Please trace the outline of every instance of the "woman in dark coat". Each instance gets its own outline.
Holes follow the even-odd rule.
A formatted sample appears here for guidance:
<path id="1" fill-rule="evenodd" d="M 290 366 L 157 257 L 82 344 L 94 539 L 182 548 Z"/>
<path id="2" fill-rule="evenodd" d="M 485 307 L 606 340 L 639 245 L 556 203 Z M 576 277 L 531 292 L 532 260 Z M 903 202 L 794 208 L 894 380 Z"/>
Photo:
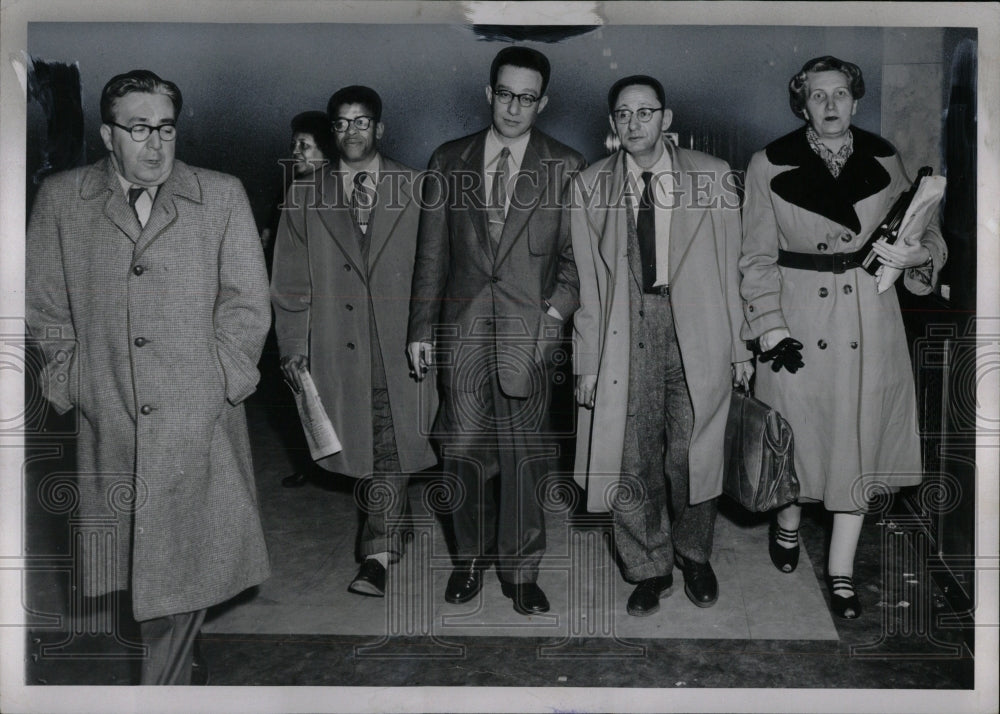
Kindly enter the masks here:
<path id="1" fill-rule="evenodd" d="M 743 337 L 757 340 L 765 358 L 774 358 L 773 368 L 757 370 L 757 395 L 789 420 L 795 437 L 795 468 L 801 483 L 800 501 L 779 511 L 770 536 L 770 555 L 777 569 L 790 573 L 798 563 L 798 531 L 802 502 L 819 501 L 834 515 L 828 566 L 832 609 L 839 617 L 854 618 L 862 611 L 853 584 L 853 562 L 868 500 L 878 490 L 920 483 L 922 475 L 914 386 L 904 329 L 895 290 L 877 291 L 875 279 L 849 257 L 860 249 L 900 194 L 911 186 L 895 149 L 881 137 L 850 125 L 865 88 L 861 71 L 856 65 L 827 56 L 811 60 L 789 81 L 790 103 L 795 114 L 805 119 L 805 126 L 775 141 L 753 156 L 747 172 L 740 267 L 747 325 Z M 918 241 L 875 244 L 875 250 L 884 265 L 903 270 L 904 287 L 917 295 L 932 292 L 947 253 L 935 219 Z"/>

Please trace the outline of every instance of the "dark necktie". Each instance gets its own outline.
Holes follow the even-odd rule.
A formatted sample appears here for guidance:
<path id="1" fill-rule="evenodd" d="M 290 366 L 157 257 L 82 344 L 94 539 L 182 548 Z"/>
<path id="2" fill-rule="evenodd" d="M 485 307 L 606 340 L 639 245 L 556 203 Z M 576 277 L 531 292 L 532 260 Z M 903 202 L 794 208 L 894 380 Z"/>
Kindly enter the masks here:
<path id="1" fill-rule="evenodd" d="M 371 212 L 374 202 L 374 191 L 369 182 L 371 175 L 367 172 L 359 172 L 354 177 L 353 182 L 354 188 L 351 200 L 352 213 L 362 234 L 367 235 Z"/>
<path id="2" fill-rule="evenodd" d="M 653 172 L 646 171 L 641 175 L 645 185 L 640 198 L 636 226 L 636 230 L 642 268 L 642 274 L 643 290 L 651 290 L 656 280 L 656 249 L 654 209 L 652 200 L 653 184 Z"/>
<path id="3" fill-rule="evenodd" d="M 128 189 L 128 201 L 130 206 L 135 214 L 137 219 L 140 223 L 140 225 L 144 225 L 142 220 L 137 211 L 136 204 L 139 199 L 147 189 L 144 187 L 134 186 Z"/>
<path id="4" fill-rule="evenodd" d="M 494 175 L 490 201 L 487 209 L 489 233 L 495 247 L 500 242 L 505 221 L 505 208 L 507 197 L 507 185 L 509 177 L 508 160 L 510 153 L 509 148 L 504 147 L 500 153 Z"/>

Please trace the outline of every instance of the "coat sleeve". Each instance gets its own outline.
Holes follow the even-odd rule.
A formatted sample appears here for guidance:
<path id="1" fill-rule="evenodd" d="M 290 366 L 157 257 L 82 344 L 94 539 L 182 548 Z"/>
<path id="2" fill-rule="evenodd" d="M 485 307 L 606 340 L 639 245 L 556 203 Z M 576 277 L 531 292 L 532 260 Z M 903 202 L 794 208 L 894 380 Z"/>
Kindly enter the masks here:
<path id="1" fill-rule="evenodd" d="M 449 179 L 439 152 L 432 156 L 427 172 L 422 178 L 422 210 L 420 218 L 411 293 L 407 342 L 432 342 L 433 326 L 437 323 L 442 299 L 447 281 L 450 258 L 450 248 L 448 214 L 449 192 Z"/>
<path id="2" fill-rule="evenodd" d="M 777 221 L 773 205 L 768 175 L 768 162 L 764 152 L 759 152 L 751 159 L 746 176 L 746 189 L 742 220 L 743 236 L 741 254 L 738 263 L 741 275 L 740 292 L 744 301 L 745 322 L 741 337 L 745 340 L 755 339 L 772 329 L 788 328 L 780 306 L 781 277 L 777 262 L 779 246 Z"/>
<path id="3" fill-rule="evenodd" d="M 40 377 L 42 392 L 60 415 L 75 407 L 78 392 L 76 381 L 79 371 L 77 363 L 80 357 L 76 349 L 76 335 L 64 269 L 58 212 L 61 201 L 56 197 L 51 180 L 43 183 L 36 197 L 26 234 L 25 297 L 25 314 L 29 333 L 38 341 L 44 361 Z"/>
<path id="4" fill-rule="evenodd" d="M 570 229 L 570 203 L 572 199 L 573 181 L 584 165 L 583 157 L 574 154 L 572 158 L 564 164 L 567 175 L 560 200 L 561 214 L 558 243 L 560 247 L 555 282 L 555 289 L 547 299 L 566 321 L 579 307 L 579 286 L 578 269 L 575 262 Z"/>
<path id="5" fill-rule="evenodd" d="M 308 248 L 306 238 L 304 207 L 305 194 L 295 184 L 288 189 L 286 207 L 281 212 L 275 242 L 272 269 L 271 298 L 275 316 L 275 331 L 280 355 L 284 357 L 295 355 L 309 356 L 310 313 L 312 296 Z"/>
<path id="6" fill-rule="evenodd" d="M 752 355 L 746 347 L 742 334 L 747 330 L 742 299 L 740 293 L 740 278 L 739 263 L 742 240 L 739 199 L 735 189 L 733 173 L 727 163 L 723 162 L 719 168 L 718 189 L 714 211 L 716 215 L 716 238 L 718 246 L 718 254 L 723 261 L 720 267 L 720 277 L 729 316 L 732 349 L 731 362 L 741 362 L 751 359 Z"/>
<path id="7" fill-rule="evenodd" d="M 598 375 L 600 360 L 600 339 L 601 307 L 597 279 L 597 236 L 591 228 L 584 199 L 584 190 L 583 178 L 578 174 L 572 182 L 572 197 L 570 203 L 570 231 L 572 248 L 577 268 L 579 284 L 579 307 L 573 316 L 573 373 L 579 375 Z"/>
<path id="8" fill-rule="evenodd" d="M 219 256 L 219 291 L 215 306 L 214 323 L 218 351 L 226 382 L 226 398 L 232 404 L 238 404 L 254 392 L 259 378 L 257 365 L 270 324 L 267 277 L 263 253 L 250 206 L 245 192 L 238 180 L 233 179 L 227 198 L 230 206 L 229 217 L 221 240 Z"/>

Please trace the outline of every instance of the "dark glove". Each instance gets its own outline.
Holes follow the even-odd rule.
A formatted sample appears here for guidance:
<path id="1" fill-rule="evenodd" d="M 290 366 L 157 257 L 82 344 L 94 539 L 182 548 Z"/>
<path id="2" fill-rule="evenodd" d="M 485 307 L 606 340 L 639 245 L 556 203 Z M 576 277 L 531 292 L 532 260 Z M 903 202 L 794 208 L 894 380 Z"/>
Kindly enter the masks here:
<path id="1" fill-rule="evenodd" d="M 792 337 L 782 339 L 774 348 L 759 353 L 759 359 L 761 363 L 772 362 L 771 367 L 772 371 L 777 372 L 783 367 L 788 371 L 793 374 L 804 365 L 800 351 L 804 345 Z"/>

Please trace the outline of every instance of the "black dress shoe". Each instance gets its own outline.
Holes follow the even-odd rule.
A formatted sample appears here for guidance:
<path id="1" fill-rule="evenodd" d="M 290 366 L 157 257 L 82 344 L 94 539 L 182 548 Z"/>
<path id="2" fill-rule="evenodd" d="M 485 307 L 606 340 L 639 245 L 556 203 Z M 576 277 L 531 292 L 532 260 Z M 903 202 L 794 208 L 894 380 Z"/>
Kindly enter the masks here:
<path id="1" fill-rule="evenodd" d="M 483 559 L 478 558 L 463 562 L 454 568 L 448 580 L 444 598 L 446 602 L 456 604 L 467 602 L 472 599 L 480 592 L 483 582 L 483 573 L 488 563 Z"/>
<path id="2" fill-rule="evenodd" d="M 828 576 L 828 582 L 831 593 L 831 609 L 836 616 L 843 619 L 857 619 L 861 613 L 861 603 L 855 592 L 852 576 Z"/>
<path id="3" fill-rule="evenodd" d="M 668 594 L 673 585 L 673 577 L 671 573 L 664 576 L 658 576 L 640 581 L 636 586 L 629 598 L 627 604 L 627 611 L 630 616 L 646 616 L 655 613 L 659 608 L 659 600 Z"/>
<path id="4" fill-rule="evenodd" d="M 772 562 L 779 571 L 786 573 L 791 573 L 797 568 L 800 552 L 798 541 L 798 532 L 782 528 L 776 524 L 771 524 L 769 531 L 769 554 Z M 796 543 L 793 547 L 787 548 L 780 544 L 783 543 Z"/>
<path id="5" fill-rule="evenodd" d="M 308 475 L 304 472 L 300 471 L 296 471 L 288 476 L 284 477 L 281 481 L 282 486 L 286 488 L 296 488 L 304 486 L 308 479 Z"/>
<path id="6" fill-rule="evenodd" d="M 367 558 L 363 562 L 354 580 L 350 583 L 348 590 L 353 593 L 366 596 L 383 597 L 385 592 L 386 582 L 386 568 L 377 560 L 373 558 Z"/>
<path id="7" fill-rule="evenodd" d="M 539 614 L 550 611 L 550 604 L 541 588 L 534 582 L 514 584 L 501 581 L 502 593 L 507 597 L 512 599 L 514 610 L 520 614 L 525 615 Z"/>
<path id="8" fill-rule="evenodd" d="M 685 593 L 696 606 L 704 608 L 710 607 L 716 603 L 719 593 L 718 582 L 710 563 L 696 563 L 687 559 L 681 567 L 685 583 Z"/>

